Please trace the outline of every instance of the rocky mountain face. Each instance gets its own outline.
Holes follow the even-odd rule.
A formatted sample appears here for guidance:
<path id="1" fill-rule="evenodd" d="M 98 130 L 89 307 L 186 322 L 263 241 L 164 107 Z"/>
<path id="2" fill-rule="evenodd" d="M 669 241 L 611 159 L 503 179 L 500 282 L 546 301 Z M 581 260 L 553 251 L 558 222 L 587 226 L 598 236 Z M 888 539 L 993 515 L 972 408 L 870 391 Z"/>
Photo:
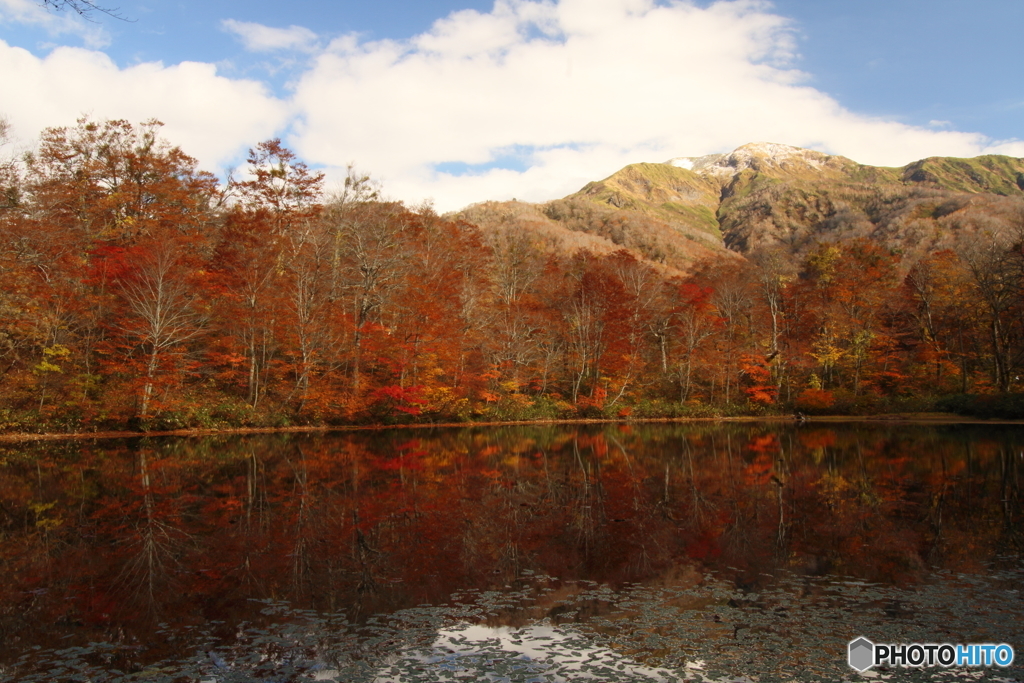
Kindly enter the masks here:
<path id="1" fill-rule="evenodd" d="M 739 257 L 764 248 L 784 248 L 796 257 L 819 243 L 866 237 L 915 257 L 949 247 L 975 234 L 1011 233 L 1024 228 L 1024 159 L 991 155 L 968 159 L 933 157 L 898 168 L 872 167 L 846 158 L 779 144 L 759 143 L 746 145 L 726 154 L 674 158 L 664 163 L 636 163 L 567 197 L 538 205 L 515 202 L 490 202 L 466 208 L 460 216 L 490 231 L 510 230 L 564 251 L 586 248 L 601 254 L 624 248 L 668 270 L 687 272 L 695 262 L 717 255 Z"/>

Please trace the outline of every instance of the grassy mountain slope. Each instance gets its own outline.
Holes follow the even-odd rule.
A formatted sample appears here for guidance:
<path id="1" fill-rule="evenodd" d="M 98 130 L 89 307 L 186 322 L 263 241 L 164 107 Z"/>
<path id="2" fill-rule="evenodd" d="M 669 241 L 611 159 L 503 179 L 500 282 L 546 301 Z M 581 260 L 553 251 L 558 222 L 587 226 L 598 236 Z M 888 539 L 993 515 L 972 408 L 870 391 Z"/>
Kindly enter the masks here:
<path id="1" fill-rule="evenodd" d="M 1024 160 L 1007 157 L 990 156 L 973 159 L 929 158 L 898 169 L 873 167 L 847 162 L 838 172 L 784 177 L 780 173 L 743 171 L 732 180 L 718 211 L 726 247 L 745 253 L 762 246 L 781 244 L 798 253 L 818 242 L 861 237 L 872 238 L 913 256 L 952 246 L 962 233 L 1010 231 L 1024 208 L 1024 195 L 1017 183 L 1024 170 Z"/>
<path id="2" fill-rule="evenodd" d="M 912 163 L 902 169 L 902 180 L 907 183 L 927 184 L 955 192 L 974 193 L 988 193 L 1009 196 L 1024 196 L 1024 160 L 1000 155 L 986 155 L 970 159 L 942 157 L 933 157 Z"/>
<path id="3" fill-rule="evenodd" d="M 712 236 L 714 242 L 722 239 L 716 214 L 720 198 L 720 188 L 714 183 L 692 171 L 667 164 L 640 163 L 628 166 L 603 181 L 590 183 L 572 197 L 614 207 L 624 211 L 631 211 L 652 216 L 668 223 L 677 222 Z"/>
<path id="4" fill-rule="evenodd" d="M 771 143 L 755 143 L 729 153 L 629 165 L 605 179 L 589 183 L 574 195 L 539 205 L 493 202 L 468 208 L 461 216 L 487 229 L 505 225 L 544 236 L 551 248 L 574 249 L 583 247 L 602 252 L 626 247 L 647 261 L 684 272 L 696 261 L 718 254 L 744 254 L 761 247 L 784 245 L 796 256 L 817 243 L 857 237 L 870 237 L 913 256 L 951 246 L 960 234 L 1014 230 L 1024 223 L 1024 159 L 992 155 L 968 159 L 933 157 L 898 168 L 872 167 L 843 157 Z"/>

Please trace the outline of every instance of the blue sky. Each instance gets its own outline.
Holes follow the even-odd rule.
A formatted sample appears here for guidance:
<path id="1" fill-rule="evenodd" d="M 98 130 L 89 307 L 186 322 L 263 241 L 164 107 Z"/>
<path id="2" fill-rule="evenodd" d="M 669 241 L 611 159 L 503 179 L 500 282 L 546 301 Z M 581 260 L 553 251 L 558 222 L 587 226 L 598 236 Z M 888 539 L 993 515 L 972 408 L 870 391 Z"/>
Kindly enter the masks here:
<path id="1" fill-rule="evenodd" d="M 899 165 L 930 155 L 970 156 L 991 152 L 1024 156 L 1024 80 L 1019 77 L 1018 35 L 1024 24 L 1024 4 L 1016 0 L 861 0 L 856 3 L 803 0 L 694 2 L 641 0 L 353 1 L 182 0 L 178 2 L 127 0 L 114 4 L 127 22 L 94 13 L 90 21 L 40 8 L 36 0 L 0 0 L 0 70 L 6 77 L 0 104 L 24 149 L 45 126 L 68 125 L 85 113 L 95 118 L 162 119 L 166 136 L 215 172 L 240 163 L 248 146 L 278 135 L 305 159 L 337 180 L 349 162 L 382 179 L 390 196 L 412 203 L 431 198 L 441 211 L 488 199 L 548 199 L 566 194 L 629 163 L 727 151 L 747 142 L 768 141 L 810 147 L 867 163 Z"/>

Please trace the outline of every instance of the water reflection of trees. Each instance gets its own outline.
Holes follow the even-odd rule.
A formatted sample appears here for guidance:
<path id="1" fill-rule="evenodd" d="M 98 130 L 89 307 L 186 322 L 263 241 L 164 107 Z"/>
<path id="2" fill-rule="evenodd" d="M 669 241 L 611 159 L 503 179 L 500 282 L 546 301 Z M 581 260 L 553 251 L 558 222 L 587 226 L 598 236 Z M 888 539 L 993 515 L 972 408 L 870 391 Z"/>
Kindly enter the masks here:
<path id="1" fill-rule="evenodd" d="M 778 567 L 808 573 L 836 572 L 884 581 L 912 581 L 928 567 L 974 570 L 998 554 L 1021 553 L 1021 475 L 1024 438 L 1019 429 L 740 425 L 621 425 L 567 428 L 554 426 L 170 440 L 101 441 L 48 448 L 37 446 L 0 450 L 1 570 L 8 579 L 0 588 L 0 633 L 7 652 L 75 630 L 88 638 L 147 638 L 154 625 L 260 619 L 250 599 L 286 599 L 298 607 L 346 611 L 353 617 L 444 599 L 457 588 L 501 588 L 525 570 L 616 584 L 677 575 L 681 567 L 718 567 L 749 584 Z"/>

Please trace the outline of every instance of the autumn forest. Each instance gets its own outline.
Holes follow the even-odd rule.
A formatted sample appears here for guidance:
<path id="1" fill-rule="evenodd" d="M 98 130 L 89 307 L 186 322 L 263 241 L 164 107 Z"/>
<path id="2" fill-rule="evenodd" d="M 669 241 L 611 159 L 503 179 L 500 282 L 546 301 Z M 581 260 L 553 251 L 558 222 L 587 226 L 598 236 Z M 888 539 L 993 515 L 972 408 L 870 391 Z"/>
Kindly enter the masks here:
<path id="1" fill-rule="evenodd" d="M 918 219 L 935 221 L 954 214 L 971 225 L 931 250 L 870 234 L 821 231 L 799 243 L 756 239 L 754 222 L 743 223 L 745 243 L 676 262 L 617 238 L 614 249 L 568 248 L 513 221 L 471 222 L 472 210 L 450 216 L 389 200 L 380 184 L 353 169 L 336 192 L 276 139 L 253 147 L 247 166 L 224 183 L 160 137 L 159 124 L 81 120 L 77 126 L 45 131 L 35 152 L 0 164 L 0 429 L 7 431 L 75 431 L 323 424 L 493 421 L 568 418 L 616 418 L 947 411 L 1006 417 L 1024 417 L 1024 209 L 1019 196 L 983 194 L 1003 212 L 981 214 L 967 192 L 916 194 Z M 823 230 L 843 217 L 835 206 L 818 221 Z"/>

